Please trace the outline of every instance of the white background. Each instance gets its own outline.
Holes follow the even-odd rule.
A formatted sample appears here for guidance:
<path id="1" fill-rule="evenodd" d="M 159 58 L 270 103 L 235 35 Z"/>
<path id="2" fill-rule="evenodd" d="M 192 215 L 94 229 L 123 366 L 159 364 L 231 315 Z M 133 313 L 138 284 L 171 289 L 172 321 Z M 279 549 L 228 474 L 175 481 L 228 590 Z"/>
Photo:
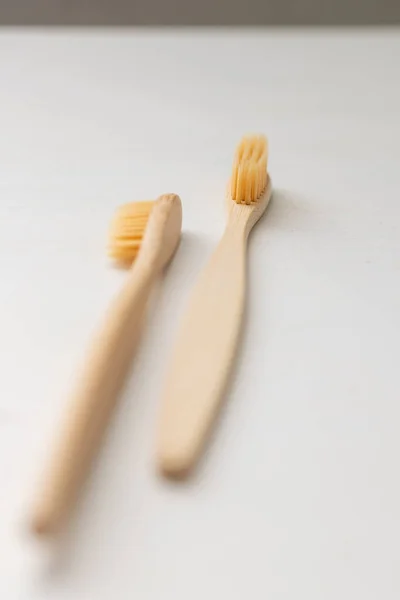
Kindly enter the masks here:
<path id="1" fill-rule="evenodd" d="M 0 300 L 0 597 L 5 600 L 195 600 L 212 599 L 397 600 L 400 593 L 399 377 L 400 275 L 400 36 L 398 31 L 261 31 L 245 32 L 21 31 L 0 34 Z M 45 570 L 23 534 L 31 497 L 91 332 L 125 275 L 109 266 L 104 251 L 109 220 L 117 204 L 173 191 L 181 194 L 185 225 L 182 243 L 155 302 L 131 380 L 83 500 L 55 561 L 58 568 Z M 251 236 L 246 328 L 237 371 L 211 448 L 193 480 L 183 485 L 165 483 L 154 472 L 153 451 L 159 398 L 168 354 L 187 293 L 224 228 L 223 196 L 236 143 L 247 132 L 266 132 L 270 141 L 270 172 L 276 189 L 273 202 Z"/>

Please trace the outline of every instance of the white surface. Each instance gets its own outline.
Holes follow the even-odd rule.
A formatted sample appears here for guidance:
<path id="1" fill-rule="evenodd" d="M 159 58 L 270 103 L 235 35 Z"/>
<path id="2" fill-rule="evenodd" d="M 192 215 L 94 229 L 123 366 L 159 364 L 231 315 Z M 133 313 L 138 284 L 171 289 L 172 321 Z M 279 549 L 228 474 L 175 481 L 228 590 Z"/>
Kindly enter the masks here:
<path id="1" fill-rule="evenodd" d="M 0 36 L 0 260 L 1 266 L 0 493 L 0 597 L 5 600 L 112 600 L 136 597 L 142 600 L 264 599 L 398 599 L 400 592 L 399 378 L 400 276 L 400 34 L 393 32 L 168 32 L 2 32 Z M 155 307 L 132 379 L 85 498 L 79 510 L 56 574 L 35 573 L 24 564 L 31 557 L 18 535 L 28 501 L 90 332 L 125 275 L 110 269 L 103 252 L 109 218 L 117 203 L 154 196 L 166 191 L 179 192 L 184 204 L 184 238 Z M 184 486 L 163 483 L 154 475 L 152 452 L 158 399 L 166 359 L 183 303 L 197 274 L 220 235 L 224 225 L 223 194 L 236 142 L 248 131 L 268 133 L 271 149 L 270 170 L 276 189 L 274 201 L 251 237 L 248 315 L 239 368 L 213 445 L 195 480 Z"/>

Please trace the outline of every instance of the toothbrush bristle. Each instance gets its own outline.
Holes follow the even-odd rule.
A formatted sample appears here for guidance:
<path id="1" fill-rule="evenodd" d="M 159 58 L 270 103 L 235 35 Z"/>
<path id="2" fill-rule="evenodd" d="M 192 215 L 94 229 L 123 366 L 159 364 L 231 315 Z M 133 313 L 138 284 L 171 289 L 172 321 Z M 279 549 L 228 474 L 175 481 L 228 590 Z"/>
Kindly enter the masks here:
<path id="1" fill-rule="evenodd" d="M 141 202 L 133 202 L 125 204 L 117 208 L 111 225 L 109 237 L 108 252 L 111 258 L 121 263 L 132 263 L 137 257 L 150 214 L 155 201 L 143 201 Z"/>
<path id="2" fill-rule="evenodd" d="M 250 136 L 243 138 L 237 148 L 233 165 L 231 181 L 231 197 L 235 202 L 240 203 L 250 204 L 257 201 L 265 189 L 267 181 L 267 165 L 268 151 L 267 140 L 265 136 Z"/>

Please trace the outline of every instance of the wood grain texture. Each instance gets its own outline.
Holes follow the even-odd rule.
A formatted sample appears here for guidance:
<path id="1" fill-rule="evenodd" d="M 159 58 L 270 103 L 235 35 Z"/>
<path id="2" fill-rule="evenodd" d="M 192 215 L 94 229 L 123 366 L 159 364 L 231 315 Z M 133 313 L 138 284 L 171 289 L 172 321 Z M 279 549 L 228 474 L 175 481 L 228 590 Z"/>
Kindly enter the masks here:
<path id="1" fill-rule="evenodd" d="M 257 203 L 252 205 L 238 204 L 231 200 L 228 191 L 228 223 L 222 239 L 199 278 L 192 293 L 187 310 L 181 323 L 168 374 L 162 401 L 158 448 L 158 462 L 163 473 L 172 476 L 183 476 L 194 466 L 203 448 L 220 405 L 232 366 L 238 343 L 244 309 L 246 282 L 246 253 L 248 236 L 252 228 L 266 209 L 271 196 L 272 185 L 269 179 L 266 190 Z"/>

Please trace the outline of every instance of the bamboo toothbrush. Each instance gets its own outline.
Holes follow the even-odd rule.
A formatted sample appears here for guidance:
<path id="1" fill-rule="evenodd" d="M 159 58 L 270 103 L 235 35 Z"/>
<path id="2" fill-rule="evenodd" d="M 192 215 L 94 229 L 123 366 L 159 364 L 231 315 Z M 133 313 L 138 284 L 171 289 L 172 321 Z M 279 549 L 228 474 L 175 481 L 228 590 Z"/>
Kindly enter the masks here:
<path id="1" fill-rule="evenodd" d="M 66 519 L 73 506 L 111 417 L 119 393 L 125 380 L 134 350 L 137 345 L 148 297 L 155 281 L 172 257 L 180 239 L 182 213 L 180 197 L 174 194 L 160 196 L 155 202 L 141 203 L 132 203 L 121 208 L 116 215 L 111 229 L 110 254 L 118 260 L 131 261 L 137 256 L 124 287 L 111 306 L 102 327 L 94 340 L 75 393 L 68 408 L 68 413 L 54 454 L 31 516 L 31 529 L 38 534 L 54 534 Z"/>
<path id="2" fill-rule="evenodd" d="M 244 308 L 246 279 L 246 256 L 247 240 L 250 232 L 267 207 L 272 193 L 272 184 L 267 172 L 267 141 L 263 135 L 243 138 L 237 150 L 227 194 L 228 218 L 225 232 L 217 248 L 200 276 L 192 294 L 178 334 L 162 400 L 157 456 L 158 463 L 163 473 L 174 477 L 184 475 L 193 467 L 201 452 L 220 404 L 236 351 Z"/>

